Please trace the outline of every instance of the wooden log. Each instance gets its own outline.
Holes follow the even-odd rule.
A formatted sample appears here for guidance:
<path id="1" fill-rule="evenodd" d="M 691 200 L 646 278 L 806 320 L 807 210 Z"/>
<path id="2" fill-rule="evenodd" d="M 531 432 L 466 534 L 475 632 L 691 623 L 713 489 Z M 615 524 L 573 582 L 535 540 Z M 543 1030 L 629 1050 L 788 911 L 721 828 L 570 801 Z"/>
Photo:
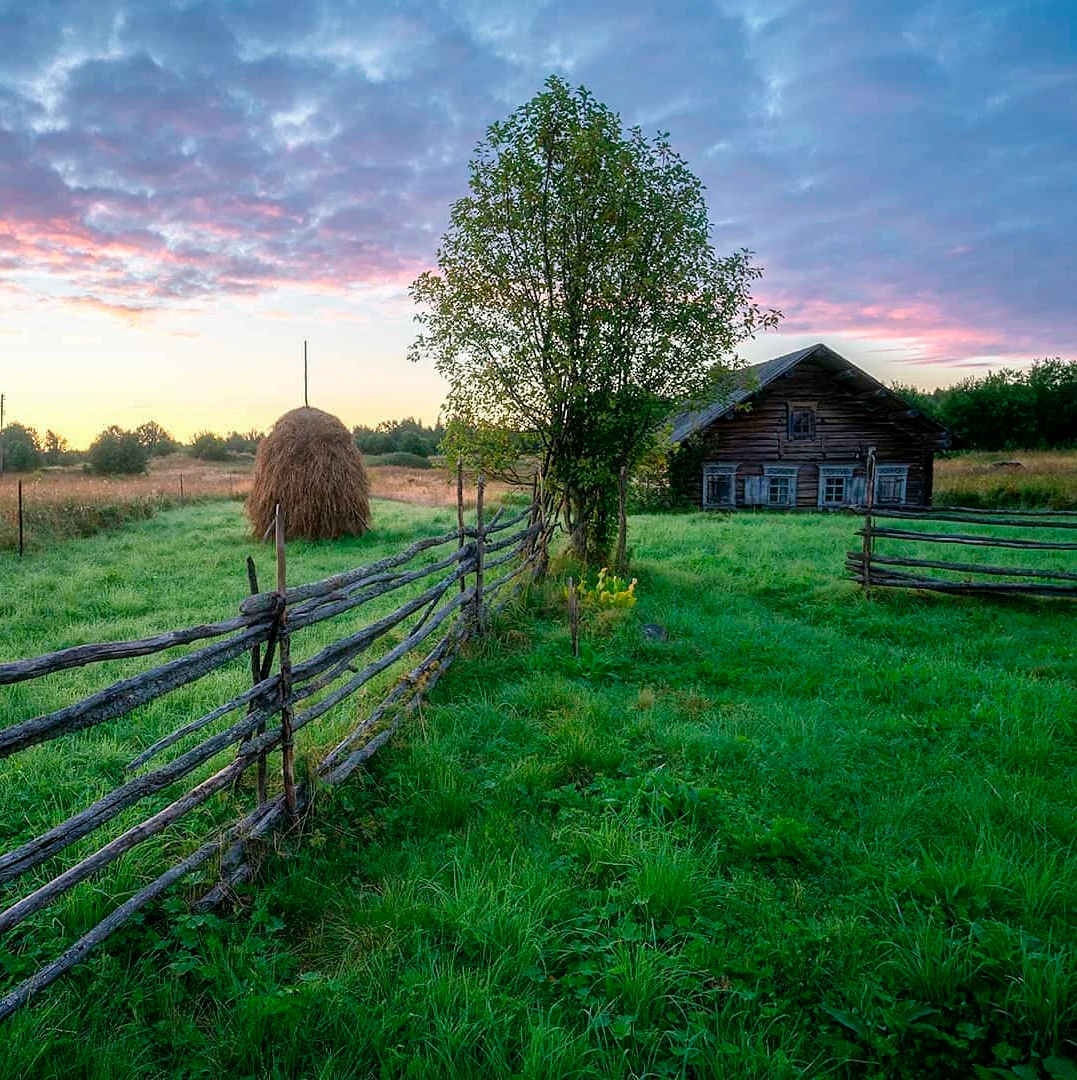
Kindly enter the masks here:
<path id="1" fill-rule="evenodd" d="M 156 771 L 134 779 L 102 797 L 89 807 L 17 849 L 0 857 L 0 884 L 17 876 L 91 832 L 131 805 L 169 786 L 229 746 L 251 736 L 243 755 L 245 761 L 251 752 L 263 752 L 273 746 L 272 733 L 259 737 L 256 730 L 279 710 L 275 706 L 260 708 Z M 456 581 L 457 571 L 386 617 L 343 640 L 325 648 L 320 653 L 292 669 L 294 678 L 305 681 L 337 665 L 339 674 L 347 661 L 387 631 L 446 591 Z M 365 668 L 339 690 L 293 720 L 293 732 L 319 716 L 378 674 L 439 626 L 448 613 L 471 599 L 471 594 L 460 594 L 454 602 L 445 608 L 417 633 L 413 632 L 384 657 Z M 254 693 L 266 694 L 272 686 L 253 687 L 228 703 L 234 709 L 249 700 Z M 321 686 L 292 693 L 296 700 L 314 693 Z M 212 712 L 220 715 L 227 707 L 222 706 Z"/>
<path id="2" fill-rule="evenodd" d="M 132 827 L 71 867 L 0 913 L 0 934 L 6 932 L 49 904 L 55 899 L 113 862 L 123 854 L 161 832 L 187 813 L 206 802 L 213 795 L 227 787 L 250 763 L 250 757 L 245 753 L 221 769 L 169 805 L 139 824 Z"/>
<path id="3" fill-rule="evenodd" d="M 476 533 L 474 604 L 474 620 L 477 631 L 481 633 L 483 629 L 483 563 L 486 540 L 483 527 L 485 476 L 481 473 L 477 476 L 476 495 Z"/>
<path id="4" fill-rule="evenodd" d="M 403 715 L 398 718 L 387 735 L 378 737 L 377 746 L 368 744 L 342 761 L 341 756 L 383 716 L 386 710 L 411 691 L 413 695 L 405 710 L 410 711 L 435 684 L 454 659 L 462 636 L 459 629 L 465 624 L 459 622 L 423 660 L 418 666 L 401 679 L 375 712 L 318 765 L 319 783 L 324 786 L 337 783 L 347 778 L 362 761 L 366 760 L 395 732 Z M 246 844 L 263 837 L 284 823 L 285 817 L 282 800 L 278 796 L 276 809 L 265 816 L 260 824 L 243 839 L 236 842 L 230 856 L 231 866 L 214 887 L 205 894 L 193 908 L 200 912 L 214 910 L 230 896 L 234 887 L 251 877 L 252 867 L 244 858 Z M 300 785 L 298 796 L 300 809 L 311 796 L 306 785 Z"/>
<path id="5" fill-rule="evenodd" d="M 873 548 L 872 523 L 872 511 L 874 499 L 875 473 L 875 448 L 870 448 L 867 457 L 866 468 L 864 525 L 862 531 L 863 542 L 862 547 L 863 562 L 861 570 L 862 576 L 862 586 L 865 594 L 869 593 L 871 584 L 871 560 Z"/>
<path id="6" fill-rule="evenodd" d="M 960 582 L 929 578 L 889 571 L 873 573 L 873 584 L 937 591 L 958 594 L 1032 595 L 1050 597 L 1077 597 L 1077 586 L 1054 585 L 1039 583 L 982 581 L 978 582 Z M 857 569 L 850 564 L 849 569 L 855 573 Z"/>
<path id="7" fill-rule="evenodd" d="M 625 572 L 627 568 L 626 554 L 627 534 L 627 466 L 621 465 L 618 482 L 618 526 L 616 547 L 614 559 L 614 568 L 616 573 L 621 574 Z"/>
<path id="8" fill-rule="evenodd" d="M 464 494 L 462 458 L 458 456 L 456 470 L 457 515 L 458 525 L 458 546 L 461 550 L 465 547 L 466 537 L 464 513 Z M 462 594 L 466 589 L 466 580 L 462 575 L 459 584 L 459 589 Z"/>
<path id="9" fill-rule="evenodd" d="M 1029 577 L 1048 579 L 1077 581 L 1077 573 L 1012 567 L 1010 568 L 968 563 L 957 563 L 935 560 L 917 559 L 892 556 L 882 556 L 875 552 L 872 556 L 872 563 L 876 565 L 888 565 L 948 570 L 957 572 L 1004 576 Z M 847 552 L 847 559 L 856 561 L 858 565 L 862 557 L 862 552 Z"/>
<path id="10" fill-rule="evenodd" d="M 352 610 L 374 599 L 428 577 L 459 562 L 474 561 L 473 544 L 462 549 L 456 550 L 438 561 L 402 575 L 398 575 L 345 597 L 334 600 L 327 598 L 320 599 L 315 605 L 295 609 L 289 616 L 290 625 L 295 629 L 309 626 Z M 471 569 L 470 564 L 462 567 L 462 575 Z"/>
<path id="11" fill-rule="evenodd" d="M 148 638 L 128 641 L 80 645 L 28 659 L 0 664 L 0 685 L 11 684 L 39 677 L 56 672 L 99 662 L 152 654 L 199 640 L 220 636 L 256 625 L 265 630 L 269 624 L 266 618 L 257 620 L 249 616 L 241 616 L 228 620 L 171 631 Z"/>
<path id="12" fill-rule="evenodd" d="M 352 678 L 311 707 L 295 717 L 294 726 L 297 731 L 352 694 L 364 684 L 394 663 L 430 635 L 451 615 L 473 599 L 473 589 L 463 594 L 458 594 L 444 605 L 424 626 L 410 634 L 382 657 L 370 663 Z"/>
<path id="13" fill-rule="evenodd" d="M 207 713 L 185 724 L 159 739 L 125 766 L 125 771 L 130 772 L 134 771 L 166 749 L 190 734 L 207 726 L 228 713 L 247 705 L 250 713 L 258 707 L 260 699 L 263 706 L 270 696 L 278 694 L 277 675 L 254 684 L 251 688 Z"/>
<path id="14" fill-rule="evenodd" d="M 571 644 L 573 656 L 579 658 L 579 611 L 578 596 L 575 581 L 571 575 L 568 579 L 568 612 Z"/>
<path id="15" fill-rule="evenodd" d="M 1002 508 L 994 509 L 989 509 L 951 505 L 938 505 L 930 508 L 934 511 L 957 512 L 971 514 L 995 514 L 1011 512 L 1026 517 L 1077 517 L 1077 510 L 1059 510 L 1025 509 L 1008 511 Z"/>
<path id="16" fill-rule="evenodd" d="M 253 643 L 265 639 L 269 632 L 264 623 L 250 628 L 230 639 L 201 649 L 151 670 L 113 684 L 105 689 L 64 708 L 23 721 L 0 731 L 0 759 L 24 748 L 68 733 L 85 729 L 126 714 L 138 706 L 157 699 L 212 672 L 248 650 Z"/>
<path id="17" fill-rule="evenodd" d="M 231 745 L 238 742 L 261 722 L 276 714 L 276 705 L 245 716 L 226 729 L 158 769 L 126 782 L 58 825 L 7 853 L 0 855 L 0 884 L 10 881 L 104 824 L 129 807 L 149 796 L 164 790 Z M 250 746 L 258 746 L 261 740 L 252 738 Z"/>
<path id="18" fill-rule="evenodd" d="M 228 840 L 241 835 L 252 827 L 272 807 L 262 807 L 226 830 L 224 834 L 207 842 L 128 899 L 66 950 L 55 960 L 41 968 L 0 999 L 0 1023 L 29 1000 L 35 994 L 46 987 L 86 957 L 140 910 L 156 899 L 175 883 L 214 857 Z"/>
<path id="19" fill-rule="evenodd" d="M 973 546 L 1016 548 L 1028 550 L 1077 550 L 1077 543 L 1048 542 L 959 534 L 946 534 L 875 528 L 871 531 L 875 537 L 920 541 L 920 542 L 965 544 Z"/>
<path id="20" fill-rule="evenodd" d="M 969 523 L 986 526 L 1008 527 L 1032 529 L 1077 529 L 1077 521 L 1046 521 L 1041 518 L 1037 519 L 974 515 L 966 513 L 942 512 L 935 510 L 912 511 L 908 510 L 889 509 L 883 510 L 877 509 L 873 512 L 877 518 L 899 519 Z"/>
<path id="21" fill-rule="evenodd" d="M 294 587 L 286 591 L 286 600 L 289 605 L 328 594 L 407 563 L 421 552 L 457 539 L 457 532 L 453 531 L 437 536 L 418 540 L 403 551 L 387 557 L 375 563 L 337 574 L 317 582 Z M 246 598 L 239 606 L 243 614 L 265 614 L 276 610 L 279 594 L 273 591 Z"/>
<path id="22" fill-rule="evenodd" d="M 282 505 L 277 503 L 275 513 L 275 530 L 277 577 L 277 590 L 280 596 L 279 625 L 278 637 L 282 783 L 286 811 L 290 821 L 295 822 L 297 815 L 297 806 L 294 767 L 294 740 L 291 696 L 292 688 L 292 669 L 290 657 L 290 633 L 287 623 L 285 532 Z"/>
<path id="23" fill-rule="evenodd" d="M 358 742 L 381 721 L 386 712 L 409 695 L 422 688 L 426 674 L 440 664 L 450 648 L 454 631 L 450 630 L 416 667 L 402 677 L 374 711 L 352 732 L 323 757 L 317 768 L 319 775 L 330 778 L 328 782 L 337 782 L 333 777 L 334 770 L 352 752 Z"/>

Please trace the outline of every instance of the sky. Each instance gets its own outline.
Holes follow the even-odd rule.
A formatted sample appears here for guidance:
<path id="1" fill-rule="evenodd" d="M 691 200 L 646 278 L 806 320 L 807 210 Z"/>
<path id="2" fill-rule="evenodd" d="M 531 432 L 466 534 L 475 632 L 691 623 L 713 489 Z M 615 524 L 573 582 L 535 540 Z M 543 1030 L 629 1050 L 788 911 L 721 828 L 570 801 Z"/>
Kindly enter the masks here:
<path id="1" fill-rule="evenodd" d="M 281 412 L 302 403 L 302 342 L 309 340 L 311 404 L 337 413 L 349 426 L 409 415 L 433 422 L 446 389 L 433 370 L 405 359 L 415 328 L 407 284 L 434 262 L 452 201 L 466 193 L 469 160 L 488 126 L 537 93 L 550 73 L 584 86 L 631 125 L 664 132 L 704 183 L 717 251 L 750 248 L 765 271 L 754 295 L 785 313 L 781 326 L 742 349 L 751 362 L 823 340 L 877 377 L 931 387 L 1045 356 L 1077 357 L 1077 9 L 1072 0 L 931 0 L 669 0 L 661 5 L 630 0 L 303 1 L 0 0 L 0 386 L 9 419 L 58 432 L 80 447 L 109 423 L 131 428 L 152 418 L 184 440 L 197 431 L 267 429 Z"/>

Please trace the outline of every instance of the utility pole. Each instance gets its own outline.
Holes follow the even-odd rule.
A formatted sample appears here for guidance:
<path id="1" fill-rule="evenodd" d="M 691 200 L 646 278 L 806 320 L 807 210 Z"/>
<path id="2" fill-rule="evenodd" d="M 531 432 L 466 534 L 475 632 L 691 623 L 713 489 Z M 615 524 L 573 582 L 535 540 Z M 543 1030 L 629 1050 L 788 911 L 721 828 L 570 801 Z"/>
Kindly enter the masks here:
<path id="1" fill-rule="evenodd" d="M 304 406 L 309 408 L 308 391 L 308 376 L 307 353 L 307 341 L 305 338 L 304 343 Z"/>

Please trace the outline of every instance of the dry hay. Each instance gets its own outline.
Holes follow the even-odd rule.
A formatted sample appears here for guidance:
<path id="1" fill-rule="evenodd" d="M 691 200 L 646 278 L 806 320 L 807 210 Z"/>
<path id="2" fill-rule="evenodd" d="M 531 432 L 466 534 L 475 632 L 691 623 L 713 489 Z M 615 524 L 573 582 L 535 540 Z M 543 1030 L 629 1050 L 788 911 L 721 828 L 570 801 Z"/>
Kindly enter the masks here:
<path id="1" fill-rule="evenodd" d="M 292 410 L 280 417 L 258 449 L 251 493 L 247 501 L 247 511 L 254 533 L 259 537 L 270 527 L 278 500 L 283 508 L 287 538 L 332 539 L 347 535 L 363 535 L 370 527 L 369 480 L 362 456 L 344 425 L 335 416 L 314 408 L 305 407 Z"/>

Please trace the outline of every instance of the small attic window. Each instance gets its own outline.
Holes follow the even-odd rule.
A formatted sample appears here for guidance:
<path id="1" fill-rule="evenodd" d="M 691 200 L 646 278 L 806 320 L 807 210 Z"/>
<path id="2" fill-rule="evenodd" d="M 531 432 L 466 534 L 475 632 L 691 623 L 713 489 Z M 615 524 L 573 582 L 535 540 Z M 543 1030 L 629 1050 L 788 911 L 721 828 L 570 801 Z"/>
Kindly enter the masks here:
<path id="1" fill-rule="evenodd" d="M 788 413 L 787 436 L 790 441 L 799 441 L 814 440 L 816 432 L 816 408 L 814 403 L 793 402 L 788 405 Z"/>

